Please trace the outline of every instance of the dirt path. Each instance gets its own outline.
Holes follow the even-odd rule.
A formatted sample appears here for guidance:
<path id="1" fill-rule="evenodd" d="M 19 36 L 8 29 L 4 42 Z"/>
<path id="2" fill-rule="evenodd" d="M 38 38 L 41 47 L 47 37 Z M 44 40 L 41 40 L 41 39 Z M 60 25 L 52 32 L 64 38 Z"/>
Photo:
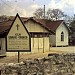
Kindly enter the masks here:
<path id="1" fill-rule="evenodd" d="M 75 53 L 75 46 L 71 47 L 72 46 L 68 47 L 52 47 L 50 48 L 50 52 L 41 53 L 31 54 L 33 53 L 28 54 L 30 53 L 26 54 L 20 54 L 20 62 L 25 61 L 23 60 L 29 59 L 40 58 L 47 57 L 49 53 Z M 8 56 L 1 58 L 0 59 L 0 63 L 17 63 L 18 60 L 17 56 L 18 57 L 17 55 L 11 56 L 8 55 Z M 8 54 L 13 55 L 13 53 L 9 54 L 11 53 Z M 16 54 L 17 54 L 17 53 L 16 52 Z"/>
<path id="2" fill-rule="evenodd" d="M 27 54 L 21 54 L 20 57 L 20 62 L 25 61 L 23 60 L 29 59 L 40 58 L 47 57 L 49 53 L 62 53 L 64 52 L 56 51 L 51 51 L 49 52 L 41 53 L 31 54 L 33 53 Z M 0 59 L 0 63 L 17 63 L 18 61 L 17 55 L 13 56 L 8 56 L 1 58 Z"/>

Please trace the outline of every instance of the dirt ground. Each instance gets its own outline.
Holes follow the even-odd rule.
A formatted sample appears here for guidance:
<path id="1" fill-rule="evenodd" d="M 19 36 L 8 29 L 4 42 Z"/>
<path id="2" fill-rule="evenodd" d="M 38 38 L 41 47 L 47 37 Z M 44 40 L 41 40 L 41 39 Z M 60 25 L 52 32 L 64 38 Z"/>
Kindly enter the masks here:
<path id="1" fill-rule="evenodd" d="M 50 51 L 48 52 L 42 53 L 44 52 L 38 53 L 20 53 L 20 62 L 22 62 L 26 60 L 27 59 L 41 58 L 46 57 L 49 55 L 47 54 L 54 53 L 60 54 L 61 52 L 61 54 L 64 53 L 75 53 L 75 46 L 73 47 L 54 47 L 50 48 Z M 17 63 L 18 61 L 18 56 L 16 52 L 16 55 L 12 56 L 6 55 L 7 56 L 2 58 L 1 56 L 0 59 L 0 63 Z M 13 52 L 12 54 L 8 53 L 11 55 L 13 55 Z"/>
<path id="2" fill-rule="evenodd" d="M 51 51 L 50 49 L 50 52 L 40 53 L 34 53 L 24 54 L 20 54 L 20 62 L 22 62 L 26 60 L 27 59 L 42 58 L 45 57 L 49 56 L 48 55 L 48 54 L 53 53 L 58 53 L 56 54 L 60 53 L 64 53 L 60 51 Z M 18 61 L 18 56 L 16 55 L 14 56 L 12 56 L 0 57 L 0 63 L 17 63 Z"/>

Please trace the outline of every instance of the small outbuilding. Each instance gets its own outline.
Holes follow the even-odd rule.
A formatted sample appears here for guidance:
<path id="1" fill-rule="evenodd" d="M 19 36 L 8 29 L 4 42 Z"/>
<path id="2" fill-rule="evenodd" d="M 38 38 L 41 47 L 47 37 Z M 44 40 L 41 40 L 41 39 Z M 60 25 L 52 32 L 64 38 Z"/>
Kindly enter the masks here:
<path id="1" fill-rule="evenodd" d="M 48 26 L 49 28 L 50 29 L 56 34 L 50 35 L 50 39 L 52 43 L 52 46 L 68 46 L 69 44 L 69 29 L 66 24 L 65 24 L 63 20 L 60 20 L 56 21 L 51 21 L 51 24 L 50 22 Z"/>

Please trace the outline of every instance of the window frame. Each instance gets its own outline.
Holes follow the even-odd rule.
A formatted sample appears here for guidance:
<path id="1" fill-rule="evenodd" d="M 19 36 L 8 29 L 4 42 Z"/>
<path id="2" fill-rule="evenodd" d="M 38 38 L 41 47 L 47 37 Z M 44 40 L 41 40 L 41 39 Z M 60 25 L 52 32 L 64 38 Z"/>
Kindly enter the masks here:
<path id="1" fill-rule="evenodd" d="M 61 41 L 64 41 L 64 32 L 61 32 Z"/>

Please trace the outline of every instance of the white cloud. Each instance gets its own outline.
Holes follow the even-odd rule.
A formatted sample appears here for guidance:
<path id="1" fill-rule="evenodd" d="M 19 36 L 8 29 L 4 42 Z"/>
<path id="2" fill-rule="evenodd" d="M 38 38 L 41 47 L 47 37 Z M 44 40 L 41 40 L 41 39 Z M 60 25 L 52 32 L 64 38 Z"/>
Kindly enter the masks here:
<path id="1" fill-rule="evenodd" d="M 64 5 L 67 5 L 68 1 L 67 3 L 68 0 L 62 0 L 58 2 L 55 1 L 57 0 L 51 0 L 48 6 L 49 8 L 53 9 L 57 8 L 60 9 L 64 9 L 62 8 L 66 6 Z"/>
<path id="2" fill-rule="evenodd" d="M 16 7 L 14 12 L 13 13 L 15 12 L 20 14 L 20 16 L 22 16 L 27 17 L 27 13 L 25 9 L 18 7 Z"/>
<path id="3" fill-rule="evenodd" d="M 62 9 L 63 5 L 60 5 L 59 1 L 57 4 L 55 0 L 51 0 L 48 6 L 48 8 L 54 9 L 57 8 Z"/>
<path id="4" fill-rule="evenodd" d="M 12 2 L 12 0 L 7 0 L 5 1 L 1 1 L 0 8 L 0 15 L 2 15 L 15 16 L 17 12 L 18 14 L 19 12 L 20 16 L 27 16 L 25 17 L 29 16 L 26 14 L 28 13 L 24 8 L 20 6 L 16 3 Z M 6 1 L 11 1 L 9 2 Z M 16 1 L 17 0 L 15 0 L 15 1 Z"/>
<path id="5" fill-rule="evenodd" d="M 30 14 L 27 15 L 29 16 L 33 16 L 33 12 L 34 13 L 36 9 L 40 8 L 41 7 L 37 4 L 31 4 L 33 5 L 29 6 L 29 8 L 25 10 Z M 29 13 L 29 12 L 30 12 L 31 13 Z"/>
<path id="6" fill-rule="evenodd" d="M 17 12 L 18 14 L 19 12 L 20 16 L 24 16 L 27 17 L 32 16 L 35 11 L 35 10 L 39 8 L 39 5 L 36 3 L 31 3 L 27 4 L 28 2 L 28 0 L 26 0 L 22 1 L 20 0 L 16 3 L 12 1 L 16 1 L 14 0 L 6 0 L 6 2 L 4 1 L 6 4 L 2 3 L 2 7 L 0 7 L 0 11 L 1 9 L 0 14 L 1 15 L 9 15 L 7 16 L 14 15 L 14 17 Z M 10 2 L 7 2 L 8 1 Z M 20 2 L 20 3 L 19 4 L 19 2 Z M 26 4 L 26 2 L 27 2 L 27 3 Z M 25 4 L 24 5 L 24 3 L 25 3 Z M 6 8 L 3 8 L 4 7 Z"/>
<path id="7" fill-rule="evenodd" d="M 74 5 L 75 1 L 75 0 L 61 0 L 57 2 L 56 0 L 51 0 L 48 6 L 48 8 L 55 9 L 57 8 L 61 10 L 70 15 L 74 13 L 75 11 L 75 3 Z"/>
<path id="8" fill-rule="evenodd" d="M 22 0 L 17 0 L 17 2 L 15 2 L 16 0 L 4 0 L 4 1 L 9 1 L 9 2 L 6 2 L 6 4 L 4 4 L 0 1 L 2 3 L 2 6 L 0 5 L 0 14 L 3 14 L 3 15 L 15 15 L 16 13 L 19 13 L 21 16 L 26 16 L 27 17 L 27 16 L 32 16 L 36 9 L 38 9 L 40 7 L 42 8 L 42 5 L 39 5 L 39 3 L 37 3 L 37 1 L 35 0 L 34 2 L 33 0 L 24 0 L 22 1 Z M 70 15 L 72 14 L 75 13 L 75 4 L 74 3 L 75 3 L 75 0 L 58 0 L 58 3 L 57 0 L 50 0 L 50 2 L 49 3 L 47 3 L 47 5 L 46 5 L 46 11 L 49 8 L 55 9 L 55 8 L 61 9 L 64 12 Z M 39 2 L 41 2 L 41 0 Z M 8 4 L 8 6 L 6 4 Z M 42 4 L 42 3 L 41 3 Z M 10 6 L 10 7 L 9 6 Z"/>
<path id="9" fill-rule="evenodd" d="M 34 9 L 38 9 L 39 7 L 39 5 L 35 4 L 31 5 L 31 8 Z"/>

